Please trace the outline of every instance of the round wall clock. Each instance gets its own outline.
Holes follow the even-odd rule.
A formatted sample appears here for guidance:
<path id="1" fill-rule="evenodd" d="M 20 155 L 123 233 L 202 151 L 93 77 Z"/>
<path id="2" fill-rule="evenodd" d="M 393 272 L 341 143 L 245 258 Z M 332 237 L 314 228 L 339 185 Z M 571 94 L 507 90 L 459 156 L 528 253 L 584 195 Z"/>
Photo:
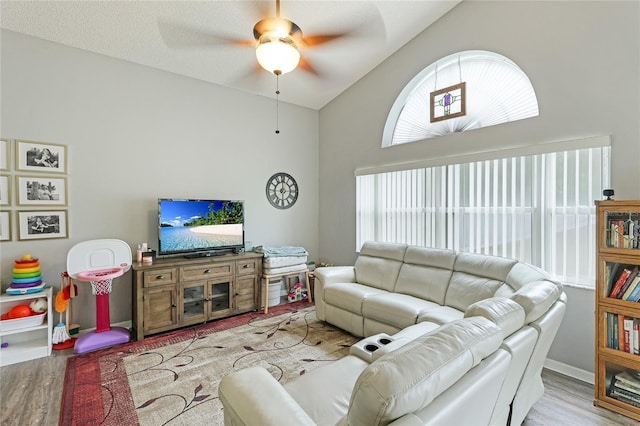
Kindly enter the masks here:
<path id="1" fill-rule="evenodd" d="M 287 173 L 279 172 L 270 177 L 266 185 L 266 196 L 272 206 L 279 209 L 286 209 L 291 207 L 297 200 L 299 191 L 298 186 L 294 178 Z"/>

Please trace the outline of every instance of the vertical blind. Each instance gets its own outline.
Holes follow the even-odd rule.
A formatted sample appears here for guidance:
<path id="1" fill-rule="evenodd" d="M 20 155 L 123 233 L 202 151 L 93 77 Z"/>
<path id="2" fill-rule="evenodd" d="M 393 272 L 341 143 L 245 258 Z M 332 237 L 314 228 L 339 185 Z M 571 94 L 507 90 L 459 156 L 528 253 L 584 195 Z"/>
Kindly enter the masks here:
<path id="1" fill-rule="evenodd" d="M 592 287 L 595 281 L 595 213 L 594 200 L 601 199 L 601 191 L 609 185 L 609 146 L 539 154 L 356 176 L 356 251 L 367 240 L 404 243 L 421 246 L 451 249 L 513 258 L 539 266 L 561 281 Z"/>

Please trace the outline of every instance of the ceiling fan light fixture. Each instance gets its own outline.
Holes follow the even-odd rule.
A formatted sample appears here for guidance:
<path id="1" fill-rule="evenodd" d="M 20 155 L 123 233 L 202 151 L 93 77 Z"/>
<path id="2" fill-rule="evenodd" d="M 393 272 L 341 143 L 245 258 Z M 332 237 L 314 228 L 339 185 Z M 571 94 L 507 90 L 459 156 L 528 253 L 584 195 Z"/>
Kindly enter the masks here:
<path id="1" fill-rule="evenodd" d="M 296 68 L 300 60 L 300 54 L 294 42 L 288 37 L 284 38 L 273 35 L 266 34 L 260 37 L 256 51 L 256 57 L 259 64 L 266 70 L 277 75 L 288 73 Z"/>

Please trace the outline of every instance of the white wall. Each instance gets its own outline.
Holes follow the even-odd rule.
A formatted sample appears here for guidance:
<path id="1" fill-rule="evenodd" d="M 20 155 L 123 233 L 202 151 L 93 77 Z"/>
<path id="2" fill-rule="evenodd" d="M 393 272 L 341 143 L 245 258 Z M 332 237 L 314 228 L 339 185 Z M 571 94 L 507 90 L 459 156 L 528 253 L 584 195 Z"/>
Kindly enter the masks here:
<path id="1" fill-rule="evenodd" d="M 14 241 L 1 243 L 2 290 L 10 284 L 13 260 L 28 252 L 40 258 L 44 278 L 50 284 L 59 286 L 61 272 L 66 271 L 66 253 L 76 242 L 98 238 L 119 238 L 135 247 L 144 240 L 157 249 L 157 197 L 245 199 L 246 215 L 245 238 L 257 245 L 298 245 L 306 247 L 312 259 L 318 256 L 318 112 L 288 104 L 280 104 L 280 135 L 275 135 L 275 101 L 260 97 L 7 31 L 1 31 L 1 137 L 65 144 L 68 150 L 69 239 L 17 242 L 14 216 Z M 270 206 L 265 195 L 265 185 L 270 175 L 281 170 L 290 173 L 301 187 L 297 203 L 289 210 L 278 210 Z M 111 301 L 111 322 L 131 320 L 131 273 L 115 281 Z M 82 328 L 95 326 L 94 299 L 85 283 L 80 285 L 80 300 L 74 311 Z M 15 193 L 12 214 L 25 208 L 15 206 Z M 10 175 L 24 174 L 11 170 Z"/>
<path id="2" fill-rule="evenodd" d="M 352 264 L 355 259 L 355 186 L 354 169 L 489 151 L 597 135 L 612 135 L 612 184 L 618 199 L 640 199 L 640 78 L 640 2 L 491 2 L 463 2 L 323 109 L 320 113 L 320 260 L 341 264 Z M 540 109 L 539 117 L 389 148 L 381 149 L 382 130 L 390 108 L 403 87 L 420 71 L 438 59 L 453 53 L 473 49 L 494 51 L 515 61 L 530 78 L 537 95 Z M 592 290 L 568 289 L 569 309 L 558 338 L 551 350 L 551 359 L 593 372 L 594 294 Z"/>

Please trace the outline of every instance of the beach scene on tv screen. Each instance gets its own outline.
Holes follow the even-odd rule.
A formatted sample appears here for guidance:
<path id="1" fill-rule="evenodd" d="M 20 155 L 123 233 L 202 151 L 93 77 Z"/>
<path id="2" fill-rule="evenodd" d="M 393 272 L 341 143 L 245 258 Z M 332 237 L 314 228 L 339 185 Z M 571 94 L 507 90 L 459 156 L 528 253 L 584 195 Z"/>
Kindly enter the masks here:
<path id="1" fill-rule="evenodd" d="M 167 200 L 160 203 L 160 239 L 162 252 L 185 251 L 221 247 L 243 245 L 243 216 L 242 203 L 235 201 L 179 201 Z"/>

